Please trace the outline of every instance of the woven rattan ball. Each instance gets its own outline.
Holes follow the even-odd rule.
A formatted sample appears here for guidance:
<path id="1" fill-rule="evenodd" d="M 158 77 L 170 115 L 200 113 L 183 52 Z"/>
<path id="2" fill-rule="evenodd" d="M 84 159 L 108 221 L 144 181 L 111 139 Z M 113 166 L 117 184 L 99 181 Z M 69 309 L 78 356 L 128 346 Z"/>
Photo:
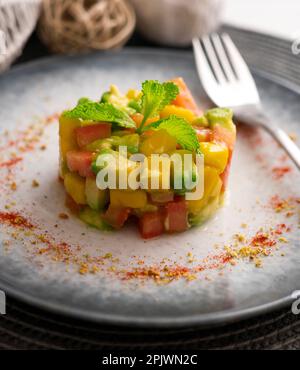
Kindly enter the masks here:
<path id="1" fill-rule="evenodd" d="M 41 18 L 39 24 L 39 34 L 43 42 L 48 46 L 51 51 L 58 53 L 73 53 L 95 49 L 102 50 L 114 48 L 122 46 L 128 40 L 134 29 L 136 20 L 134 11 L 131 5 L 125 0 L 43 0 Z"/>

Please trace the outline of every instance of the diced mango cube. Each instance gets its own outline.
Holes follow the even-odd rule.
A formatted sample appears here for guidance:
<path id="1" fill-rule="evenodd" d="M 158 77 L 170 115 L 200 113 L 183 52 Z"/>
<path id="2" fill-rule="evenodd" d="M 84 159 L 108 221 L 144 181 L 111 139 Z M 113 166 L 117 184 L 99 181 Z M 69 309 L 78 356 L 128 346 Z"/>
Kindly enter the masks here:
<path id="1" fill-rule="evenodd" d="M 126 97 L 130 100 L 136 100 L 140 98 L 141 96 L 141 91 L 134 89 L 129 89 L 127 92 Z"/>
<path id="2" fill-rule="evenodd" d="M 78 147 L 75 134 L 75 129 L 76 127 L 80 127 L 81 124 L 79 120 L 75 119 L 71 119 L 66 117 L 62 115 L 59 120 L 59 129 L 60 147 L 61 153 L 64 158 L 65 154 L 69 151 L 78 149 Z"/>
<path id="3" fill-rule="evenodd" d="M 64 179 L 64 185 L 67 192 L 73 199 L 76 203 L 82 205 L 86 204 L 85 187 L 85 179 L 80 176 L 76 173 L 73 173 L 69 172 L 65 174 Z"/>
<path id="4" fill-rule="evenodd" d="M 213 167 L 205 166 L 204 171 L 204 194 L 202 198 L 198 200 L 194 200 L 188 201 L 188 208 L 190 213 L 196 214 L 200 212 L 202 208 L 206 205 L 211 198 L 218 197 L 221 191 L 222 187 L 222 182 L 220 178 L 217 170 Z"/>
<path id="5" fill-rule="evenodd" d="M 69 151 L 78 149 L 78 146 L 75 135 L 75 128 L 80 126 L 80 121 L 75 119 L 71 119 L 66 117 L 62 115 L 59 120 L 59 136 L 60 158 L 60 177 L 64 178 L 66 171 L 66 153 Z"/>
<path id="6" fill-rule="evenodd" d="M 150 156 L 152 154 L 160 154 L 172 152 L 176 149 L 177 143 L 176 139 L 170 135 L 164 130 L 159 130 L 154 132 L 151 136 L 143 141 L 140 146 L 140 152 L 146 156 Z"/>
<path id="7" fill-rule="evenodd" d="M 167 105 L 160 113 L 161 118 L 166 118 L 170 116 L 170 115 L 174 115 L 178 116 L 187 120 L 188 122 L 193 123 L 196 118 L 196 115 L 191 110 L 181 107 L 174 105 Z"/>
<path id="8" fill-rule="evenodd" d="M 145 191 L 143 190 L 137 190 L 133 191 L 129 190 L 117 190 L 113 189 L 115 190 L 110 190 L 110 202 L 111 206 L 115 207 L 134 208 L 143 208 L 146 206 L 147 202 L 147 195 Z"/>
<path id="9" fill-rule="evenodd" d="M 222 144 L 223 143 L 204 142 L 200 142 L 200 149 L 204 156 L 204 161 L 205 165 L 206 165 L 216 168 L 219 173 L 225 172 L 224 171 L 227 165 L 229 156 L 229 152 L 227 146 Z"/>

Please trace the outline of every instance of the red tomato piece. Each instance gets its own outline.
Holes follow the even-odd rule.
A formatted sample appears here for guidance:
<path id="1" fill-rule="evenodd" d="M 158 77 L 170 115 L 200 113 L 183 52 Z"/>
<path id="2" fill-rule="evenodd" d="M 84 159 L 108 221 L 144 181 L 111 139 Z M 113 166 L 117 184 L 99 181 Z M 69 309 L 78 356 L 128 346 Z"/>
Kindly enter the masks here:
<path id="1" fill-rule="evenodd" d="M 165 203 L 170 202 L 174 200 L 174 193 L 170 192 L 154 192 L 150 194 L 150 195 L 152 202 L 157 203 Z"/>
<path id="2" fill-rule="evenodd" d="M 172 104 L 188 109 L 192 111 L 197 115 L 200 115 L 201 113 L 192 95 L 183 78 L 179 77 L 172 80 L 170 81 L 176 84 L 179 88 L 179 93 L 176 98 L 172 103 Z"/>
<path id="3" fill-rule="evenodd" d="M 141 235 L 144 239 L 149 239 L 160 235 L 163 234 L 164 230 L 164 221 L 163 216 L 161 212 L 157 211 L 158 212 L 148 212 L 143 214 L 139 220 L 139 228 Z"/>
<path id="4" fill-rule="evenodd" d="M 77 204 L 70 195 L 66 194 L 66 198 L 65 203 L 66 206 L 72 213 L 77 214 L 85 207 L 82 205 Z"/>
<path id="5" fill-rule="evenodd" d="M 77 142 L 80 148 L 81 148 L 99 139 L 102 139 L 107 138 L 111 136 L 111 124 L 107 123 L 100 123 L 98 124 L 91 125 L 89 126 L 79 127 L 75 129 L 75 131 Z"/>
<path id="6" fill-rule="evenodd" d="M 94 175 L 93 171 L 92 171 L 91 167 L 93 156 L 94 155 L 90 152 L 82 151 L 70 151 L 66 153 L 67 165 L 68 167 L 71 172 L 78 172 L 80 176 L 85 177 L 93 177 Z"/>
<path id="7" fill-rule="evenodd" d="M 231 165 L 232 155 L 230 152 L 230 156 L 228 160 L 228 163 L 224 171 L 220 176 L 221 179 L 223 183 L 222 186 L 222 191 L 224 192 L 226 190 L 228 182 Z"/>
<path id="8" fill-rule="evenodd" d="M 213 128 L 212 139 L 213 140 L 217 142 L 221 142 L 226 144 L 231 154 L 232 150 L 233 151 L 236 138 L 236 134 L 228 129 L 220 125 L 217 125 Z"/>
<path id="9" fill-rule="evenodd" d="M 212 137 L 212 130 L 207 128 L 201 127 L 194 127 L 195 130 L 198 138 L 199 143 L 200 142 L 210 142 Z"/>
<path id="10" fill-rule="evenodd" d="M 186 202 L 181 198 L 180 200 L 166 204 L 166 214 L 165 227 L 167 231 L 171 233 L 176 232 L 180 232 L 184 231 L 188 229 L 187 208 Z"/>
<path id="11" fill-rule="evenodd" d="M 130 214 L 130 208 L 114 207 L 110 205 L 103 217 L 104 222 L 105 221 L 114 228 L 117 229 L 121 229 L 124 224 L 127 220 Z"/>

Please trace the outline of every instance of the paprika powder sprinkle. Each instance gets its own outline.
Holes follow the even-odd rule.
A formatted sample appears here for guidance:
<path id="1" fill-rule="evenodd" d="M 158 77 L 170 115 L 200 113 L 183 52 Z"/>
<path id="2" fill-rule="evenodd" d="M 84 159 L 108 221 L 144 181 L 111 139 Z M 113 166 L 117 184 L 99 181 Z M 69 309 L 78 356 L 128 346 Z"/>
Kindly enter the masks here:
<path id="1" fill-rule="evenodd" d="M 32 229 L 34 226 L 31 222 L 17 212 L 0 212 L 0 222 L 8 224 L 8 225 L 23 228 Z"/>

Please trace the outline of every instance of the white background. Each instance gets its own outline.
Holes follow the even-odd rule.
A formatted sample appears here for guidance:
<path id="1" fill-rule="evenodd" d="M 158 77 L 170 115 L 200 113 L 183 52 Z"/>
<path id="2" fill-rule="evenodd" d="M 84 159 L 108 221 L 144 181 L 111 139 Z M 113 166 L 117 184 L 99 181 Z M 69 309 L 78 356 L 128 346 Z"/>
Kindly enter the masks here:
<path id="1" fill-rule="evenodd" d="M 224 18 L 223 16 L 224 22 L 241 27 L 268 33 L 290 39 L 294 39 L 300 36 L 300 0 L 226 0 Z"/>

